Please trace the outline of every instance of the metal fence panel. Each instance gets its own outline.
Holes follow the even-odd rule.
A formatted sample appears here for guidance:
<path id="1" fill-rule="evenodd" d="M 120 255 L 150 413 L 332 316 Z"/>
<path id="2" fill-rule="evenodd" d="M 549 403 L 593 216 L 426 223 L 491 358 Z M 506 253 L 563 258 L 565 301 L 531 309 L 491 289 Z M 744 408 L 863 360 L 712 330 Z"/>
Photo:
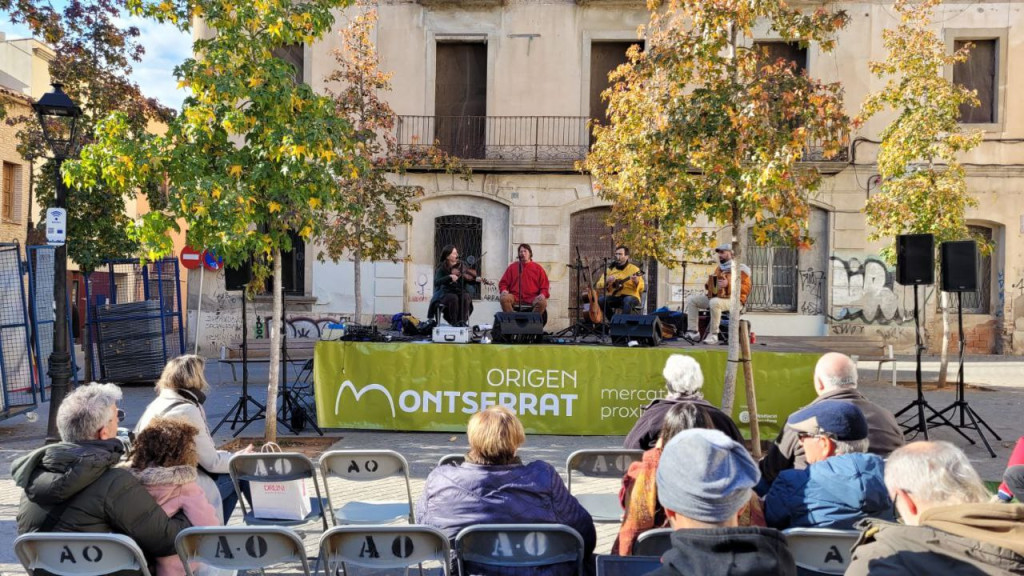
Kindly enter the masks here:
<path id="1" fill-rule="evenodd" d="M 143 264 L 137 259 L 109 260 L 86 277 L 87 317 L 86 327 L 95 342 L 93 372 L 99 379 L 109 381 L 149 381 L 157 379 L 167 360 L 185 353 L 178 261 L 172 258 Z"/>
<path id="2" fill-rule="evenodd" d="M 26 246 L 29 277 L 29 315 L 32 327 L 31 333 L 36 365 L 41 368 L 38 372 L 38 387 L 41 401 L 47 401 L 51 384 L 48 372 L 49 358 L 53 350 L 53 337 L 55 320 L 54 291 L 54 269 L 55 247 L 44 245 Z M 72 308 L 69 302 L 66 308 L 68 312 L 68 326 L 67 331 L 71 356 L 73 386 L 78 384 L 78 368 L 76 356 L 73 351 L 75 346 L 70 316 Z"/>
<path id="3" fill-rule="evenodd" d="M 35 393 L 36 373 L 31 357 L 28 318 L 20 248 L 18 244 L 0 243 L 0 389 L 0 419 L 15 415 L 19 408 L 35 406 L 37 401 Z"/>

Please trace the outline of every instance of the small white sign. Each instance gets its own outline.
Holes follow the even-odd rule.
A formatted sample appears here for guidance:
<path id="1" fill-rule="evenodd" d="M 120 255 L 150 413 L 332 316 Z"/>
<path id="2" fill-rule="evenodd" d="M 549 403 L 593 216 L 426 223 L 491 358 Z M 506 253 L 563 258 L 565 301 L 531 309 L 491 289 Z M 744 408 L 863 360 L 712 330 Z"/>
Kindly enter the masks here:
<path id="1" fill-rule="evenodd" d="M 66 240 L 66 225 L 67 217 L 66 210 L 62 208 L 48 208 L 46 212 L 46 237 L 48 245 L 55 246 L 61 246 L 65 244 Z"/>

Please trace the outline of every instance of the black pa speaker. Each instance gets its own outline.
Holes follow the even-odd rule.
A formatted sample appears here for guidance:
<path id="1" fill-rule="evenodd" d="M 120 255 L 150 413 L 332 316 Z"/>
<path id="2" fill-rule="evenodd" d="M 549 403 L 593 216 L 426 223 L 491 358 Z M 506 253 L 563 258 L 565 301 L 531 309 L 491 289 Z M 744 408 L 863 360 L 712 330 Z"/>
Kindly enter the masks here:
<path id="1" fill-rule="evenodd" d="M 944 242 L 940 245 L 941 267 L 941 290 L 948 292 L 973 292 L 978 289 L 977 246 L 974 240 Z"/>
<path id="2" fill-rule="evenodd" d="M 902 285 L 927 285 L 934 284 L 934 236 L 930 234 L 913 234 L 911 235 L 898 235 L 897 240 L 897 282 Z"/>
<path id="3" fill-rule="evenodd" d="M 617 314 L 611 319 L 610 332 L 613 343 L 625 344 L 632 340 L 645 345 L 656 346 L 661 343 L 661 322 L 657 315 L 643 315 Z"/>
<path id="4" fill-rule="evenodd" d="M 531 312 L 499 312 L 495 314 L 492 329 L 492 338 L 495 343 L 531 343 L 540 342 L 543 336 L 544 325 L 541 313 Z"/>

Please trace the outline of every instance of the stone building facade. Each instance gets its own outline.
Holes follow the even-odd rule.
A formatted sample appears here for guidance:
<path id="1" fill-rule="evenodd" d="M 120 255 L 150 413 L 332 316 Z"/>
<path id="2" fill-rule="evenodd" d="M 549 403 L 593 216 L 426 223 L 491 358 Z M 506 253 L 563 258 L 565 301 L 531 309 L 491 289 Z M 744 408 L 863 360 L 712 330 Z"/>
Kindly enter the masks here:
<path id="1" fill-rule="evenodd" d="M 596 269 L 614 247 L 602 219 L 610 208 L 595 192 L 590 176 L 575 169 L 590 145 L 587 121 L 605 114 L 599 93 L 607 84 L 607 72 L 620 62 L 648 17 L 644 3 L 630 0 L 381 0 L 375 37 L 383 70 L 393 73 L 393 91 L 386 97 L 400 117 L 398 142 L 411 147 L 436 140 L 474 169 L 471 181 L 429 171 L 402 175 L 400 183 L 423 188 L 422 206 L 412 225 L 397 231 L 404 244 L 403 262 L 366 263 L 363 272 L 364 312 L 382 315 L 405 311 L 424 317 L 440 245 L 455 242 L 463 254 L 479 257 L 482 276 L 497 278 L 513 258 L 518 243 L 529 243 L 552 280 L 548 330 L 569 325 L 578 288 L 573 269 L 578 251 Z M 812 249 L 800 252 L 782 247 L 753 247 L 745 260 L 754 270 L 754 287 L 747 315 L 758 335 L 835 336 L 893 343 L 899 351 L 911 351 L 914 341 L 912 288 L 896 284 L 894 268 L 878 257 L 883 245 L 869 242 L 863 204 L 879 187 L 875 160 L 879 135 L 892 115 L 879 115 L 853 136 L 846 155 L 817 165 L 825 176 L 820 194 L 813 201 L 811 231 L 816 241 Z M 984 113 L 970 117 L 970 126 L 986 130 L 985 142 L 966 158 L 969 188 L 980 203 L 968 215 L 972 228 L 991 239 L 995 251 L 980 260 L 980 290 L 964 296 L 964 322 L 969 353 L 1024 353 L 1024 115 L 1009 103 L 1024 89 L 1022 27 L 1024 16 L 1017 2 L 947 3 L 934 18 L 949 46 L 969 39 L 978 45 L 967 68 L 937 72 L 958 77 L 980 89 Z M 832 54 L 778 46 L 814 77 L 843 83 L 848 113 L 855 114 L 866 95 L 882 86 L 868 71 L 868 61 L 885 59 L 880 31 L 897 23 L 890 2 L 839 2 L 852 18 Z M 354 310 L 352 263 L 316 263 L 316 246 L 306 246 L 292 261 L 291 315 L 349 317 Z M 681 307 L 684 295 L 699 290 L 711 267 L 692 263 L 686 268 L 643 262 L 650 288 L 646 309 Z M 238 338 L 237 297 L 223 292 L 224 282 L 207 282 L 203 307 L 221 318 L 203 329 L 213 347 Z M 330 51 L 340 46 L 338 35 L 303 49 L 300 64 L 305 81 L 321 92 L 335 61 Z M 920 288 L 921 308 L 934 348 L 941 333 L 937 285 Z M 488 323 L 498 308 L 496 290 L 483 286 L 470 322 Z M 756 42 L 779 42 L 767 27 L 755 32 Z"/>

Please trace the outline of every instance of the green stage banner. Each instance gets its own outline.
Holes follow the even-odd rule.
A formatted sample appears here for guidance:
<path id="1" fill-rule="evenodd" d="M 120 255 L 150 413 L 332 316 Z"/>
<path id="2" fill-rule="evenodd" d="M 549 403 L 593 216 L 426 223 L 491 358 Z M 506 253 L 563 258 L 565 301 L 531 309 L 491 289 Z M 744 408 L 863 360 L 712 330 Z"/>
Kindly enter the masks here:
<path id="1" fill-rule="evenodd" d="M 692 356 L 703 366 L 705 399 L 720 405 L 727 355 L 725 349 L 695 348 L 631 348 L 587 346 L 336 342 L 316 343 L 314 369 L 316 405 L 320 425 L 329 428 L 379 429 L 409 431 L 464 431 L 470 415 L 493 404 L 506 405 L 519 415 L 528 433 L 567 435 L 627 435 L 646 404 L 665 395 L 666 390 L 661 371 L 668 355 L 682 353 Z M 752 357 L 762 439 L 773 439 L 789 414 L 816 398 L 811 381 L 818 354 L 754 352 Z M 741 369 L 737 386 L 733 418 L 749 437 L 749 422 Z"/>

